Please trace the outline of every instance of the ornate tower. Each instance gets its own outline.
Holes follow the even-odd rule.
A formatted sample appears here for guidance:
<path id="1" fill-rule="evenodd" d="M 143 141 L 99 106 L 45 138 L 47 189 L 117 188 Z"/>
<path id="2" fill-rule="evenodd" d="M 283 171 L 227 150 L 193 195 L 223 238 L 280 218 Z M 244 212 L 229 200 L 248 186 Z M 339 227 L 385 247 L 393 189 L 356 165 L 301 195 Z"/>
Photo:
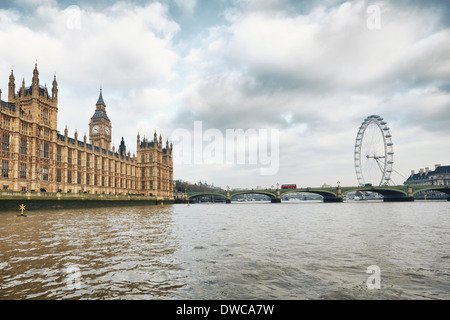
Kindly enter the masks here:
<path id="1" fill-rule="evenodd" d="M 14 102 L 15 98 L 15 78 L 13 72 L 13 70 L 11 70 L 11 74 L 9 78 L 8 91 L 8 102 Z"/>
<path id="2" fill-rule="evenodd" d="M 55 104 L 57 104 L 58 95 L 58 91 L 56 78 L 56 74 L 55 73 L 52 89 L 52 99 Z"/>
<path id="3" fill-rule="evenodd" d="M 30 115 L 37 126 L 32 134 L 37 135 L 43 134 L 44 137 L 52 137 L 57 130 L 57 113 L 58 109 L 57 98 L 57 90 L 53 92 L 53 96 L 49 96 L 46 84 L 43 86 L 40 85 L 39 72 L 36 63 L 35 65 L 31 86 L 26 87 L 24 78 L 18 91 L 16 92 L 15 78 L 12 70 L 9 78 L 8 91 L 8 102 L 12 103 L 21 108 L 22 112 Z M 54 80 L 54 84 L 56 84 L 56 77 Z"/>
<path id="4" fill-rule="evenodd" d="M 98 100 L 96 104 L 96 109 L 94 115 L 91 117 L 89 127 L 89 135 L 90 143 L 95 146 L 105 149 L 109 151 L 111 147 L 111 122 L 108 117 L 106 113 L 106 106 L 103 99 L 102 94 L 102 89 L 100 89 L 100 94 Z"/>
<path id="5" fill-rule="evenodd" d="M 123 136 L 119 147 L 119 154 L 122 156 L 126 156 L 126 148 L 124 140 Z"/>
<path id="6" fill-rule="evenodd" d="M 33 72 L 32 85 L 32 93 L 35 97 L 36 96 L 40 94 L 39 89 L 39 72 L 37 68 L 37 62 L 35 65 L 35 68 Z"/>

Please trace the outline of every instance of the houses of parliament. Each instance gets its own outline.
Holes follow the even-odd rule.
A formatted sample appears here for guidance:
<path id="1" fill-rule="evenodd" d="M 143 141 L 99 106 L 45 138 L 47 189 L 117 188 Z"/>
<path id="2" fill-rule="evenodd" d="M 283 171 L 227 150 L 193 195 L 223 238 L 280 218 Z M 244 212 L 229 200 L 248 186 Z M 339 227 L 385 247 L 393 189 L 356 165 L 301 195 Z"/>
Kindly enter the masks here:
<path id="1" fill-rule="evenodd" d="M 62 135 L 57 129 L 58 97 L 58 85 L 55 75 L 50 94 L 47 87 L 40 84 L 39 73 L 36 63 L 33 73 L 31 86 L 26 86 L 24 79 L 21 86 L 17 91 L 13 69 L 9 78 L 8 96 L 4 98 L 0 89 L 1 117 L 0 129 L 1 149 L 0 160 L 1 164 L 0 187 L 3 190 L 124 195 L 140 195 L 153 196 L 157 199 L 173 199 L 173 174 L 172 143 L 162 141 L 162 137 L 154 133 L 153 140 L 143 139 L 137 134 L 137 154 L 131 155 L 127 150 L 123 138 L 117 150 L 111 147 L 112 125 L 107 113 L 101 89 L 99 97 L 89 123 L 89 142 L 85 134 L 80 140 L 76 131 L 73 137 L 69 137 L 67 127 Z"/>

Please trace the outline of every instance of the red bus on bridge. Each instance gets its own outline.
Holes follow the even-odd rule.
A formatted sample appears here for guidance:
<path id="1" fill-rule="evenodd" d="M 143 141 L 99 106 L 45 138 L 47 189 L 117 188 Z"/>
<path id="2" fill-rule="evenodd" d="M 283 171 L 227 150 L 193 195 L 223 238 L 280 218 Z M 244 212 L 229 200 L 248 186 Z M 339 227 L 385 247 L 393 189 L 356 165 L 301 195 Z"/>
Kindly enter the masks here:
<path id="1" fill-rule="evenodd" d="M 281 189 L 297 189 L 297 188 L 296 184 L 285 184 L 281 186 Z"/>

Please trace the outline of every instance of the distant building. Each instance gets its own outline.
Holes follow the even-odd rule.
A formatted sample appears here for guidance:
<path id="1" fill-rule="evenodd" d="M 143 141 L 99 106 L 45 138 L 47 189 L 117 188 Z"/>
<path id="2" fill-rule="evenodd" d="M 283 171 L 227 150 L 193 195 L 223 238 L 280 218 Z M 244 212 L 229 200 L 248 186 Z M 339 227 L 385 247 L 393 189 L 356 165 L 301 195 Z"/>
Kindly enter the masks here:
<path id="1" fill-rule="evenodd" d="M 410 176 L 404 183 L 406 185 L 450 185 L 450 166 L 442 166 L 439 164 L 435 164 L 435 170 L 431 171 L 428 167 L 424 169 L 420 169 L 417 174 L 413 169 Z"/>

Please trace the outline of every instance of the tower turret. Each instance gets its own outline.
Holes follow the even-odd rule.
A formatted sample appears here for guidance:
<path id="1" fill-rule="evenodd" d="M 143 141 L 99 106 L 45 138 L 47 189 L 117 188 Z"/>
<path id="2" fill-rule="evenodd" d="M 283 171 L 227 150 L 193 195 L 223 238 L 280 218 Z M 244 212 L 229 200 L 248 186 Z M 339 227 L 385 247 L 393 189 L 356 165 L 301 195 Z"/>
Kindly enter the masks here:
<path id="1" fill-rule="evenodd" d="M 55 73 L 52 88 L 52 100 L 55 105 L 57 105 L 58 97 L 58 90 L 57 86 L 58 86 L 56 79 L 56 75 Z"/>
<path id="2" fill-rule="evenodd" d="M 11 74 L 9 78 L 8 91 L 8 102 L 13 102 L 13 101 L 15 98 L 15 78 L 13 73 L 13 69 L 11 69 Z"/>
<path id="3" fill-rule="evenodd" d="M 125 156 L 126 154 L 126 148 L 123 136 L 119 147 L 119 153 L 121 156 Z"/>
<path id="4" fill-rule="evenodd" d="M 23 98 L 25 95 L 25 81 L 23 77 L 22 86 L 20 90 L 20 94 Z"/>
<path id="5" fill-rule="evenodd" d="M 32 85 L 32 95 L 35 96 L 39 96 L 39 72 L 37 68 L 37 62 L 35 65 L 35 68 L 33 72 Z"/>

